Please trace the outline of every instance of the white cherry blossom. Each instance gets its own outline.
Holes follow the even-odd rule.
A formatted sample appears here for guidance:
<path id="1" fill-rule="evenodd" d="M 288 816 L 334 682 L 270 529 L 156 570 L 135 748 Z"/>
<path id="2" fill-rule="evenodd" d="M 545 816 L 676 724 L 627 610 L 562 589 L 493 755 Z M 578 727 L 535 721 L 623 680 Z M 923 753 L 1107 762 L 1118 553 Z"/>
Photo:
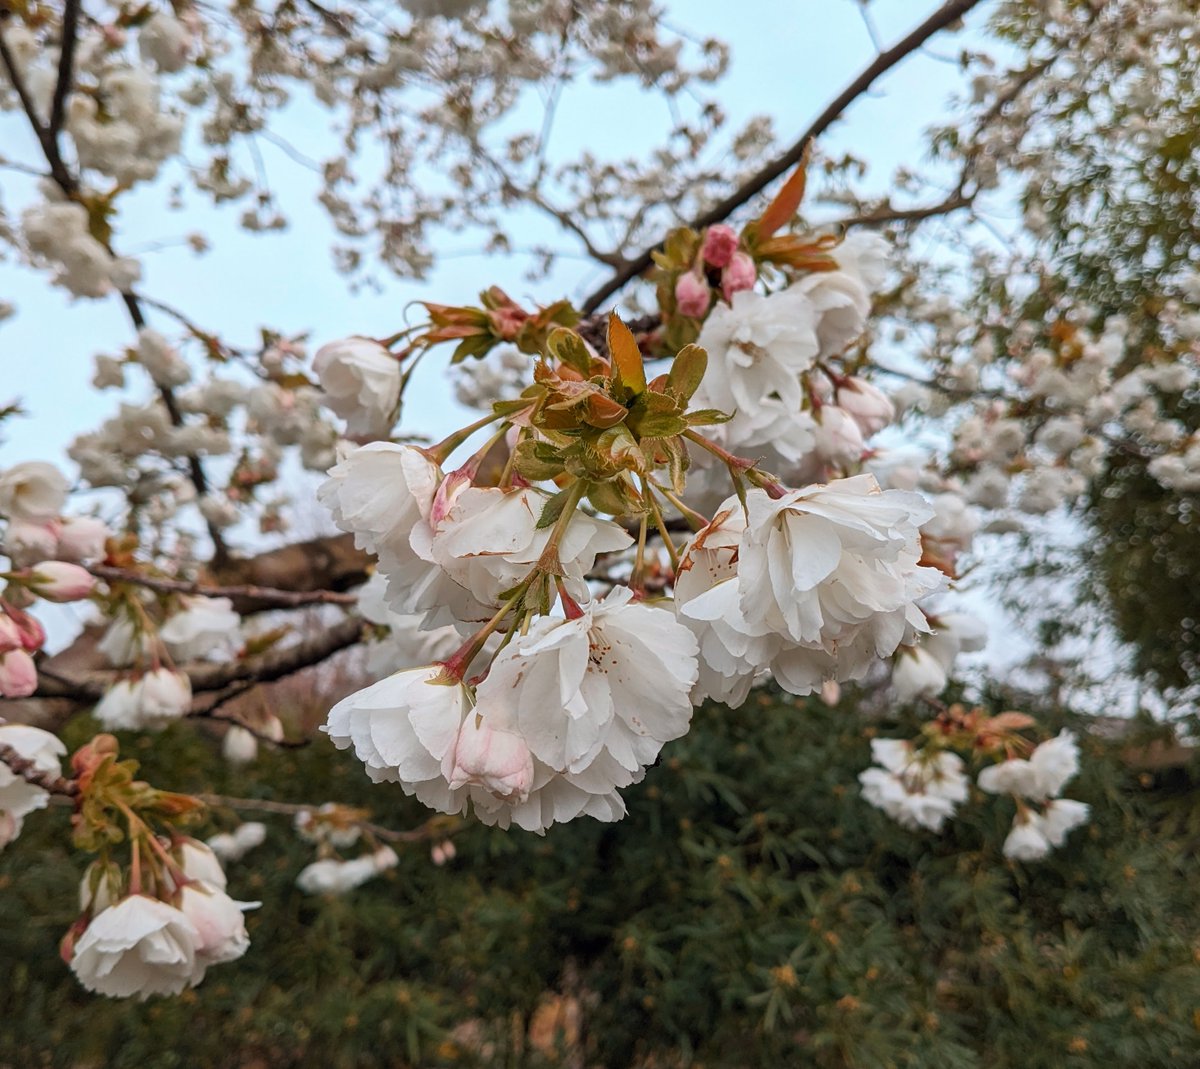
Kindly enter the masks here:
<path id="1" fill-rule="evenodd" d="M 151 995 L 176 995 L 201 981 L 206 966 L 197 959 L 196 951 L 199 935 L 194 925 L 182 911 L 166 903 L 143 895 L 132 895 L 96 914 L 75 944 L 69 967 L 88 991 L 119 998 L 136 996 L 143 1001 Z"/>
<path id="2" fill-rule="evenodd" d="M 338 415 L 346 420 L 349 435 L 378 437 L 388 434 L 397 415 L 400 400 L 401 374 L 399 362 L 384 346 L 368 338 L 353 337 L 323 345 L 313 358 L 313 368 L 325 393 L 325 403 Z"/>
<path id="3" fill-rule="evenodd" d="M 182 610 L 169 617 L 158 633 L 176 662 L 196 661 L 239 640 L 241 617 L 232 609 L 232 601 L 225 597 L 215 598 L 185 595 L 181 599 Z"/>

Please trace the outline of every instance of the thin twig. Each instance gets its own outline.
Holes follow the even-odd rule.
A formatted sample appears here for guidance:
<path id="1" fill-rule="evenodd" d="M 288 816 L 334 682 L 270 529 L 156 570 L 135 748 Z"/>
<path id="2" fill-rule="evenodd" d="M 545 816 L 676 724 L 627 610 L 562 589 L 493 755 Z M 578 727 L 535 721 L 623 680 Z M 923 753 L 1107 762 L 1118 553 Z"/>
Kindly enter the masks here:
<path id="1" fill-rule="evenodd" d="M 74 198 L 78 190 L 79 182 L 66 166 L 59 150 L 57 135 L 61 127 L 63 103 L 59 99 L 60 92 L 64 101 L 70 87 L 71 70 L 78 19 L 78 0 L 67 0 L 62 28 L 63 52 L 56 84 L 54 102 L 58 109 L 56 122 L 53 108 L 49 125 L 42 123 L 10 49 L 0 33 L 0 58 L 38 140 L 51 171 L 51 176 L 67 198 Z M 131 292 L 122 292 L 121 297 L 135 329 L 139 331 L 147 325 L 138 296 Z M 187 458 L 190 477 L 198 495 L 202 497 L 208 493 L 209 485 L 199 458 L 190 454 Z M 183 427 L 183 418 L 171 388 L 162 386 L 159 392 L 173 427 Z M 210 521 L 205 522 L 214 547 L 214 561 L 228 560 L 229 552 L 220 529 Z M 0 26 L 11 15 L 10 11 L 4 7 L 0 12 Z M 116 254 L 111 245 L 105 244 L 106 251 L 115 258 Z"/>
<path id="2" fill-rule="evenodd" d="M 929 38 L 962 17 L 982 0 L 950 0 L 892 48 L 879 54 L 825 109 L 787 151 L 758 172 L 722 201 L 692 221 L 691 228 L 698 230 L 723 220 L 799 162 L 811 141 L 831 126 L 854 101 L 866 92 L 877 79 L 917 49 Z M 586 298 L 581 307 L 585 314 L 593 312 L 606 300 L 653 265 L 652 255 L 660 246 L 656 244 L 631 260 L 602 286 Z"/>
<path id="3" fill-rule="evenodd" d="M 41 146 L 51 172 L 51 176 L 69 198 L 77 191 L 77 184 L 62 160 L 55 137 L 51 136 L 49 128 L 43 124 L 38 114 L 33 100 L 18 70 L 15 59 L 2 33 L 0 33 L 0 59 L 22 106 L 24 112 Z M 11 12 L 4 8 L 0 13 L 0 28 L 8 20 Z"/>
<path id="4" fill-rule="evenodd" d="M 27 782 L 52 794 L 57 794 L 72 798 L 77 797 L 79 793 L 78 784 L 74 781 L 37 768 L 34 761 L 23 756 L 11 745 L 0 743 L 0 762 L 7 766 L 11 771 Z"/>
<path id="5" fill-rule="evenodd" d="M 361 829 L 386 842 L 407 843 L 446 839 L 462 829 L 466 824 L 456 818 L 440 815 L 431 818 L 411 831 L 396 831 L 365 820 L 351 822 Z M 281 802 L 263 799 L 247 799 L 214 794 L 201 794 L 196 796 L 209 807 L 221 807 L 250 812 L 260 812 L 291 816 L 301 813 L 313 813 L 318 808 L 313 805 Z"/>
<path id="6" fill-rule="evenodd" d="M 77 41 L 77 34 L 81 0 L 66 0 L 61 30 L 60 57 L 48 128 L 49 137 L 57 143 L 57 137 L 63 126 L 65 103 L 73 82 L 74 55 Z"/>

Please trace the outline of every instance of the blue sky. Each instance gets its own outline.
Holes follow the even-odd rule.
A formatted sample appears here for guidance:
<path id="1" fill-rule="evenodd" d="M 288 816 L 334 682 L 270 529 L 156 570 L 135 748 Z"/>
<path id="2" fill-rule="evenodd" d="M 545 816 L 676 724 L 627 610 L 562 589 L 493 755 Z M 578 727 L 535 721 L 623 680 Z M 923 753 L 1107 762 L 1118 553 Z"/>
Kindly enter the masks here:
<path id="1" fill-rule="evenodd" d="M 197 230 L 209 235 L 214 249 L 201 258 L 178 246 L 144 254 L 143 292 L 184 310 L 195 322 L 235 343 L 252 341 L 263 324 L 295 333 L 309 331 L 315 344 L 352 333 L 382 336 L 395 332 L 410 301 L 469 302 L 486 284 L 501 284 L 516 297 L 545 302 L 565 294 L 582 295 L 604 275 L 580 261 L 563 260 L 552 278 L 533 286 L 522 278 L 523 262 L 462 253 L 472 247 L 471 235 L 450 235 L 444 245 L 453 252 L 424 283 L 385 278 L 383 291 L 352 293 L 330 264 L 331 229 L 314 201 L 315 178 L 267 144 L 263 150 L 273 186 L 293 225 L 286 233 L 248 236 L 236 226 L 241 207 L 214 209 L 196 195 L 185 196 L 185 212 L 166 210 L 167 188 L 182 177 L 176 169 L 125 200 L 115 239 L 119 250 L 137 251 Z M 0 263 L 0 297 L 18 305 L 18 316 L 0 324 L 0 402 L 20 398 L 30 416 L 10 423 L 0 450 L 0 467 L 35 457 L 59 461 L 72 434 L 95 426 L 116 408 L 117 395 L 89 388 L 94 353 L 117 350 L 131 340 L 131 329 L 119 300 L 75 301 L 47 284 L 43 275 L 11 262 Z M 713 0 L 668 3 L 670 25 L 729 41 L 733 60 L 721 96 L 733 129 L 755 114 L 773 114 L 779 138 L 790 141 L 875 52 L 855 0 L 766 0 L 737 7 Z M 883 189 L 895 164 L 921 161 L 923 129 L 945 113 L 944 102 L 961 81 L 952 63 L 918 54 L 881 82 L 822 142 L 826 153 L 851 152 L 871 162 L 873 183 Z M 582 85 L 563 98 L 553 137 L 558 153 L 586 144 L 599 155 L 623 153 L 654 142 L 666 123 L 665 106 L 658 99 L 642 100 L 634 89 Z M 445 392 L 437 362 L 430 360 L 416 382 L 402 430 L 439 433 L 452 428 L 459 414 Z M 323 109 L 302 101 L 285 114 L 283 132 L 300 150 L 320 160 L 333 152 Z M 934 1 L 874 0 L 870 8 L 884 42 L 895 41 L 937 6 Z M 16 115 L 0 115 L 0 141 L 11 158 L 37 161 L 33 139 Z M 0 170 L 0 190 L 6 210 L 15 215 L 32 194 L 29 181 Z M 951 57 L 976 33 L 938 36 L 927 51 Z M 546 228 L 539 235 L 567 248 L 571 242 Z M 169 334 L 176 328 L 161 317 L 154 323 Z M 984 19 L 977 11 L 968 26 L 976 31 Z"/>

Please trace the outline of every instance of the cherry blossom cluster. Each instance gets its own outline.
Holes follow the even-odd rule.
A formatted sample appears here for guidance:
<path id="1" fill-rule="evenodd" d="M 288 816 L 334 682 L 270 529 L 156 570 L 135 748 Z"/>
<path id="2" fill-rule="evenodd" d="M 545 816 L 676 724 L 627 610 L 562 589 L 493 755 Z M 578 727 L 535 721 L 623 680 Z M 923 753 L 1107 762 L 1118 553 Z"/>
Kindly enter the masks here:
<path id="1" fill-rule="evenodd" d="M 705 302 L 667 306 L 659 333 L 639 339 L 615 316 L 600 344 L 590 343 L 558 305 L 531 315 L 498 293 L 485 294 L 484 309 L 431 307 L 430 327 L 395 354 L 371 339 L 351 339 L 322 348 L 316 366 L 333 408 L 356 430 L 386 426 L 399 410 L 400 364 L 424 346 L 454 340 L 458 359 L 483 356 L 506 340 L 531 355 L 531 382 L 480 420 L 431 448 L 376 440 L 346 453 L 317 495 L 340 527 L 377 558 L 377 577 L 359 599 L 369 619 L 396 628 L 384 651 L 428 661 L 400 669 L 335 705 L 325 727 L 337 746 L 353 749 L 374 781 L 393 781 L 435 810 L 537 831 L 584 814 L 613 821 L 625 813 L 619 791 L 640 779 L 666 743 L 686 733 L 694 703 L 712 698 L 739 705 L 754 685 L 771 678 L 796 695 L 855 678 L 933 629 L 920 603 L 946 588 L 946 574 L 925 563 L 920 527 L 936 515 L 919 493 L 881 487 L 861 469 L 866 439 L 891 420 L 892 406 L 878 390 L 839 369 L 864 330 L 883 249 L 874 239 L 843 244 L 775 234 L 789 213 L 775 205 L 738 236 L 727 227 L 671 237 L 662 267 L 668 294 L 719 280 Z M 714 474 L 729 487 L 708 516 L 700 512 Z M 484 431 L 487 439 L 455 467 L 445 461 Z M 784 287 L 766 295 L 753 288 L 762 271 Z M 678 543 L 668 516 L 695 533 Z M 728 271 L 739 255 L 749 264 L 741 278 Z M 655 357 L 668 363 L 654 379 L 647 367 Z M 784 205 L 802 189 L 794 181 L 782 195 Z M 696 337 L 671 354 L 671 338 Z M 805 480 L 790 490 L 779 477 Z"/>
<path id="2" fill-rule="evenodd" d="M 65 518 L 60 515 L 67 499 L 68 485 L 64 476 L 50 464 L 36 461 L 20 463 L 0 473 L 0 551 L 9 558 L 11 568 L 0 575 L 4 584 L 0 591 L 0 698 L 24 698 L 37 691 L 37 671 L 33 656 L 46 643 L 45 629 L 27 609 L 39 599 L 54 602 L 78 601 L 90 597 L 97 582 L 81 563 L 102 556 L 108 531 L 103 522 L 87 517 Z"/>
<path id="3" fill-rule="evenodd" d="M 63 779 L 61 760 L 67 749 L 55 735 L 35 727 L 2 724 L 0 744 L 8 761 L 0 763 L 0 849 L 19 833 L 25 815 L 46 806 L 51 790 L 68 795 L 74 802 L 73 838 L 75 847 L 98 855 L 83 875 L 79 892 L 80 914 L 62 939 L 62 955 L 85 989 L 113 997 L 174 995 L 201 982 L 208 968 L 241 957 L 250 945 L 242 913 L 260 904 L 236 901 L 227 894 L 227 879 L 214 850 L 177 830 L 200 805 L 194 798 L 159 791 L 133 778 L 136 764 L 119 760 L 114 738 L 100 734 L 71 757 L 72 780 Z"/>
<path id="4" fill-rule="evenodd" d="M 1001 849 L 1005 856 L 1018 861 L 1037 861 L 1063 845 L 1069 832 L 1087 822 L 1091 808 L 1085 803 L 1060 797 L 1065 786 L 1079 771 L 1079 747 L 1069 730 L 1035 745 L 1017 732 L 1033 723 L 1023 714 L 1003 713 L 993 718 L 952 705 L 918 740 L 872 738 L 870 747 L 875 764 L 859 775 L 864 799 L 904 827 L 942 832 L 946 823 L 970 797 L 970 782 L 960 750 L 975 759 L 996 755 L 1005 759 L 985 766 L 977 774 L 977 788 L 989 794 L 1011 796 L 1017 808 L 1012 827 Z M 1026 753 L 1027 757 L 1010 756 L 1015 753 Z"/>
<path id="5" fill-rule="evenodd" d="M 94 3 L 74 31 L 73 83 L 61 104 L 62 149 L 84 180 L 71 197 L 47 188 L 23 215 L 18 240 L 26 256 L 55 270 L 57 281 L 79 297 L 129 289 L 141 276 L 138 261 L 113 254 L 104 232 L 93 234 L 85 204 L 106 211 L 120 192 L 153 179 L 188 146 L 187 180 L 215 203 L 242 202 L 241 225 L 250 232 L 280 229 L 289 222 L 271 187 L 263 156 L 279 145 L 294 158 L 305 158 L 272 129 L 278 112 L 298 95 L 328 111 L 332 156 L 310 164 L 322 177 L 320 200 L 339 233 L 338 266 L 349 273 L 366 274 L 373 257 L 400 274 L 422 276 L 432 262 L 431 230 L 483 225 L 494 249 L 510 249 L 515 240 L 499 211 L 518 188 L 556 225 L 587 201 L 600 218 L 615 221 L 628 211 L 629 187 L 612 180 L 614 165 L 586 151 L 550 170 L 538 165 L 543 134 L 517 110 L 521 100 L 584 74 L 599 83 L 628 82 L 671 101 L 673 122 L 657 151 L 639 166 L 641 189 L 675 187 L 679 196 L 700 197 L 728 181 L 730 155 L 740 169 L 758 158 L 771 141 L 760 120 L 736 135 L 721 166 L 698 161 L 705 144 L 724 132 L 725 116 L 715 100 L 700 94 L 725 72 L 729 50 L 720 42 L 665 30 L 660 5 L 644 0 L 581 7 L 561 0 L 521 0 L 517 3 L 413 2 L 400 6 L 372 1 L 330 16 L 318 6 L 298 5 L 270 15 L 236 4 L 225 11 L 188 5 Z M 30 107 L 43 122 L 52 115 L 64 30 L 61 11 L 49 6 L 12 15 L 1 30 L 27 100 L 0 78 L 0 111 Z M 666 215 L 655 213 L 628 232 L 629 242 L 647 238 Z M 433 170 L 449 179 L 453 195 L 426 188 L 422 177 Z M 483 168 L 459 167 L 457 157 L 474 154 L 488 162 Z M 548 264 L 556 252 L 548 245 L 537 254 Z M 190 239 L 199 252 L 208 246 L 202 234 Z M 383 154 L 362 151 L 367 142 L 383 147 Z"/>

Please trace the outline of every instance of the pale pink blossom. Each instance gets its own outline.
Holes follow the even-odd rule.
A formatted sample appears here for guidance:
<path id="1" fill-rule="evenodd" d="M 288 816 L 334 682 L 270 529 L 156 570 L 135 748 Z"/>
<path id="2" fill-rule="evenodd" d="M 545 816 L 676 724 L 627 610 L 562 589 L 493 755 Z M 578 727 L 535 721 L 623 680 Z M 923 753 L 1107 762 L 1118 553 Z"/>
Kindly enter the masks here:
<path id="1" fill-rule="evenodd" d="M 857 421 L 846 411 L 834 405 L 825 404 L 816 413 L 816 426 L 814 430 L 814 449 L 825 461 L 843 468 L 851 467 L 861 461 L 865 448 L 863 433 Z"/>
<path id="2" fill-rule="evenodd" d="M 1034 861 L 1044 859 L 1050 852 L 1052 845 L 1045 831 L 1044 822 L 1041 815 L 1028 811 L 1016 815 L 1011 829 L 1002 847 L 1003 854 L 1011 859 L 1021 861 Z"/>
<path id="3" fill-rule="evenodd" d="M 261 903 L 236 901 L 222 890 L 200 883 L 186 885 L 179 894 L 179 908 L 196 929 L 195 952 L 197 963 L 206 967 L 235 960 L 244 955 L 250 944 L 243 914 L 246 910 L 258 907 Z"/>
<path id="4" fill-rule="evenodd" d="M 739 292 L 751 290 L 757 279 L 757 270 L 753 258 L 743 252 L 734 252 L 728 263 L 723 269 L 721 275 L 721 281 L 722 291 L 727 301 L 731 301 L 734 295 Z"/>
<path id="5" fill-rule="evenodd" d="M 443 769 L 451 763 L 448 779 L 451 790 L 471 784 L 478 785 L 501 800 L 522 803 L 527 800 L 534 777 L 533 756 L 527 743 L 518 733 L 493 728 L 485 718 L 469 715 L 462 724 L 454 747 L 443 760 Z"/>
<path id="6" fill-rule="evenodd" d="M 1040 744 L 1027 759 L 1011 759 L 983 769 L 978 776 L 979 787 L 987 792 L 996 794 L 1011 793 L 1036 801 L 1056 797 L 1071 778 L 1077 773 L 1079 766 L 1079 751 L 1072 732 L 1064 729 L 1058 736 Z"/>
<path id="7" fill-rule="evenodd" d="M 37 687 L 37 670 L 32 657 L 24 649 L 13 649 L 0 656 L 0 696 L 7 698 L 23 698 L 32 695 Z"/>
<path id="8" fill-rule="evenodd" d="M 864 437 L 869 438 L 893 422 L 896 415 L 894 404 L 885 394 L 872 384 L 855 376 L 843 381 L 836 390 L 837 405 L 854 419 Z"/>
<path id="9" fill-rule="evenodd" d="M 183 596 L 181 600 L 181 610 L 169 617 L 160 629 L 159 635 L 176 663 L 196 660 L 239 641 L 241 618 L 233 609 L 230 598 L 214 598 L 198 596 Z"/>
<path id="10" fill-rule="evenodd" d="M 76 562 L 93 561 L 105 557 L 107 539 L 111 536 L 110 530 L 102 520 L 90 517 L 73 517 L 62 521 L 56 555 L 61 560 Z"/>
<path id="11" fill-rule="evenodd" d="M 676 308 L 681 315 L 694 318 L 702 318 L 708 309 L 712 299 L 712 292 L 707 283 L 700 277 L 691 271 L 680 274 L 675 287 Z"/>
<path id="12" fill-rule="evenodd" d="M 160 667 L 136 679 L 121 679 L 111 687 L 97 705 L 93 714 L 104 727 L 111 730 L 141 730 L 158 731 L 187 714 L 191 706 L 191 687 L 189 678 L 183 673 Z"/>
<path id="13" fill-rule="evenodd" d="M 10 769 L 5 763 L 0 762 L 0 820 L 4 820 L 5 830 L 0 828 L 0 837 L 5 843 L 19 834 L 23 819 L 29 812 L 46 807 L 50 798 L 46 790 L 29 782 Z M 34 770 L 56 777 L 61 775 L 61 759 L 66 753 L 66 746 L 53 734 L 33 726 L 0 724 L 0 743 L 10 747 L 22 757 L 33 762 Z"/>
<path id="14" fill-rule="evenodd" d="M 41 562 L 32 568 L 29 577 L 31 589 L 40 597 L 55 602 L 66 602 L 79 600 L 88 596 L 96 585 L 96 578 L 81 566 L 63 561 L 50 560 Z"/>
<path id="15" fill-rule="evenodd" d="M 14 520 L 9 522 L 4 532 L 3 543 L 3 551 L 11 560 L 14 566 L 23 567 L 31 563 L 56 556 L 58 551 L 60 526 L 58 521 L 34 522 L 26 520 Z"/>
<path id="16" fill-rule="evenodd" d="M 902 702 L 908 702 L 920 697 L 935 697 L 945 688 L 947 681 L 946 670 L 937 658 L 922 646 L 901 648 L 893 664 L 892 685 L 898 699 Z"/>

